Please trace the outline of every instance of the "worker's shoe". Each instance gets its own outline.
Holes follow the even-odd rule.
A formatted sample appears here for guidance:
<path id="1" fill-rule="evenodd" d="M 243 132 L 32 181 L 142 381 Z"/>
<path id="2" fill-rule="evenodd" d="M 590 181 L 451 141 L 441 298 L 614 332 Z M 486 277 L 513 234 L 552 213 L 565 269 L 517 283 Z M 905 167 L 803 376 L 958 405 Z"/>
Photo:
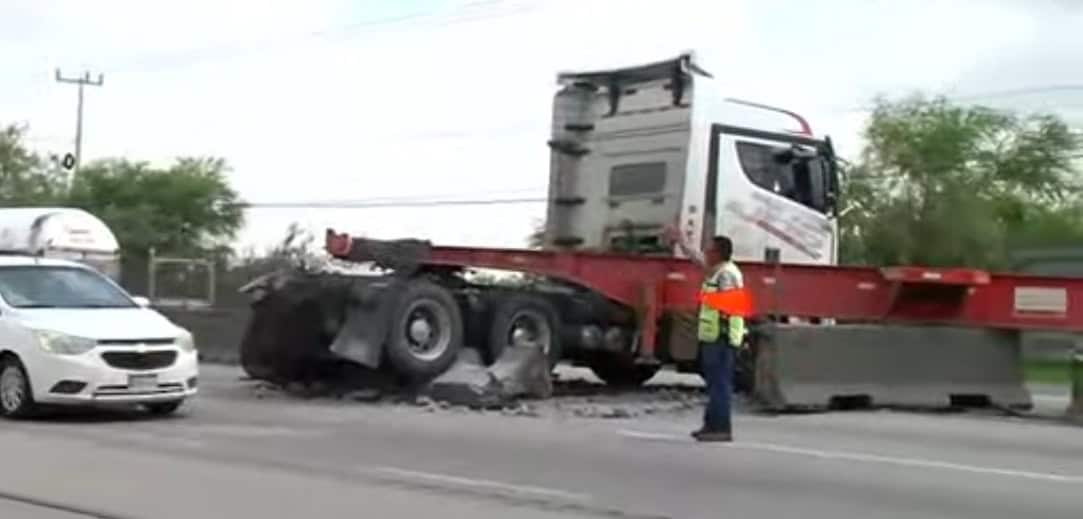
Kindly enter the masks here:
<path id="1" fill-rule="evenodd" d="M 696 440 L 702 442 L 732 442 L 733 440 L 731 432 L 723 431 L 715 431 L 700 429 L 692 433 L 692 437 Z"/>

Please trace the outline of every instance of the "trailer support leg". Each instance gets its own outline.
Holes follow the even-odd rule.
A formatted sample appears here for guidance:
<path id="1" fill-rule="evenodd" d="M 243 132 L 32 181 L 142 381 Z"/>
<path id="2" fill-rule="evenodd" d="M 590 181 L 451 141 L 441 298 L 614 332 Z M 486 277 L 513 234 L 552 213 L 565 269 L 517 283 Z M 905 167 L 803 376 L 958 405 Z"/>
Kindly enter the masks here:
<path id="1" fill-rule="evenodd" d="M 661 282 L 648 282 L 642 286 L 642 300 L 639 323 L 640 333 L 640 346 L 636 362 L 642 364 L 655 364 L 659 362 L 656 355 L 656 346 L 658 330 L 658 324 L 661 314 L 661 301 L 659 300 L 663 287 Z"/>
<path id="2" fill-rule="evenodd" d="M 1074 343 L 1070 366 L 1071 388 L 1071 401 L 1067 410 L 1067 414 L 1070 419 L 1077 422 L 1083 423 L 1083 339 L 1077 338 Z"/>

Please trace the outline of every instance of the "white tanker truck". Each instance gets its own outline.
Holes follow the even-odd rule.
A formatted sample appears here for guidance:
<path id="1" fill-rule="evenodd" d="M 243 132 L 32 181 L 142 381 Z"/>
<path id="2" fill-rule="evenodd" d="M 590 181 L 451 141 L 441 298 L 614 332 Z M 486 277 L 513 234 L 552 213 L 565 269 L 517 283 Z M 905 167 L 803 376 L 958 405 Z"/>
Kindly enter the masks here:
<path id="1" fill-rule="evenodd" d="M 77 261 L 92 267 L 118 281 L 120 276 L 120 253 L 118 241 L 111 229 L 98 217 L 82 209 L 57 207 L 19 207 L 15 208 L 0 208 L 0 254 L 28 255 Z"/>

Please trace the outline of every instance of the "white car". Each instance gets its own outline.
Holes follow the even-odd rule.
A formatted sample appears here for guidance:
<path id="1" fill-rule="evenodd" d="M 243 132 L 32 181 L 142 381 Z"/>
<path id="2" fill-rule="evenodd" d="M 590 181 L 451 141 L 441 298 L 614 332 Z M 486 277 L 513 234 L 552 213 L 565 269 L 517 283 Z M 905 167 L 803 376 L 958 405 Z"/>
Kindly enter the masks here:
<path id="1" fill-rule="evenodd" d="M 132 297 L 110 279 L 93 269 L 76 262 L 27 256 L 0 255 L 0 416 L 17 417 L 29 415 L 40 405 L 141 405 L 154 414 L 170 414 L 197 391 L 198 364 L 193 335 L 149 307 L 145 299 Z"/>

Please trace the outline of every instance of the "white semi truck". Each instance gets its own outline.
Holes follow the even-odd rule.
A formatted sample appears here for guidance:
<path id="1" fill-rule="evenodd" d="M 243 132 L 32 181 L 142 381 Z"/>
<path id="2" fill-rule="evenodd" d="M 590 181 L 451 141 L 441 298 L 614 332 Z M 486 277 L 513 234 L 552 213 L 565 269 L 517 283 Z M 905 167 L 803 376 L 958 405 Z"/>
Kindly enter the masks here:
<path id="1" fill-rule="evenodd" d="M 830 266 L 837 263 L 837 229 L 835 220 L 838 185 L 834 152 L 830 139 L 814 136 L 805 119 L 786 110 L 729 98 L 722 83 L 703 70 L 689 52 L 664 61 L 622 68 L 561 73 L 553 102 L 549 196 L 543 252 L 433 246 L 420 260 L 424 265 L 416 284 L 386 296 L 392 316 L 371 316 L 355 327 L 377 337 L 368 341 L 337 341 L 330 351 L 363 364 L 374 364 L 382 352 L 360 351 L 360 347 L 381 348 L 399 371 L 416 377 L 437 374 L 448 366 L 464 343 L 480 346 L 493 359 L 508 341 L 528 336 L 548 353 L 552 362 L 565 359 L 586 365 L 610 384 L 640 384 L 667 362 L 686 370 L 696 370 L 697 346 L 690 321 L 697 305 L 698 274 L 671 272 L 672 286 L 649 281 L 674 267 L 676 251 L 663 239 L 667 227 L 677 225 L 689 243 L 705 243 L 718 234 L 731 236 L 738 261 L 763 261 L 767 250 L 788 265 Z M 490 290 L 474 287 L 463 290 L 453 273 L 470 267 L 532 272 L 566 284 L 559 289 Z M 366 261 L 380 244 L 328 231 L 327 250 L 340 259 Z M 348 319 L 361 320 L 352 310 Z"/>

